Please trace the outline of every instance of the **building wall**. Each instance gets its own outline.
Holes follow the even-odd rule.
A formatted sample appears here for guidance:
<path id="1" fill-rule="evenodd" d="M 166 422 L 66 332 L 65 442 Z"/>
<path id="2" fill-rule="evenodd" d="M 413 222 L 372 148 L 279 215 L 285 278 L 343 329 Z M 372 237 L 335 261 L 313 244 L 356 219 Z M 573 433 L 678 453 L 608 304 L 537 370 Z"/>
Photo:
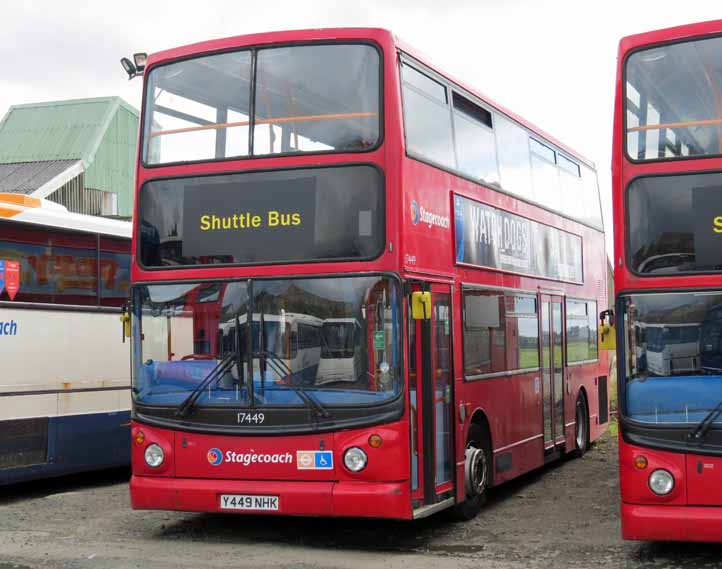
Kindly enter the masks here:
<path id="1" fill-rule="evenodd" d="M 133 211 L 133 199 L 134 171 L 138 125 L 138 117 L 121 105 L 111 120 L 90 166 L 85 174 L 85 188 L 117 193 L 118 215 L 123 216 L 131 216 Z"/>

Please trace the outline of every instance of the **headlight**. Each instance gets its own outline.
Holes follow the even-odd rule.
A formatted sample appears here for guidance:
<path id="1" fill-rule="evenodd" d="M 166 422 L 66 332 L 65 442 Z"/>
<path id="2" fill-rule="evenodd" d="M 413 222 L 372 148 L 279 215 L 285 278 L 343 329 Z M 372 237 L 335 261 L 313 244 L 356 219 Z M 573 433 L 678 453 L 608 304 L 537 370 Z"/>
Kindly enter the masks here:
<path id="1" fill-rule="evenodd" d="M 649 478 L 649 488 L 656 494 L 662 496 L 669 494 L 674 489 L 674 478 L 672 474 L 666 470 L 659 469 L 652 472 Z"/>
<path id="2" fill-rule="evenodd" d="M 367 463 L 367 455 L 363 450 L 357 447 L 351 447 L 344 453 L 344 463 L 347 469 L 353 472 L 359 472 L 364 469 Z"/>
<path id="3" fill-rule="evenodd" d="M 153 468 L 157 468 L 163 463 L 164 459 L 164 453 L 161 447 L 157 444 L 153 443 L 148 446 L 145 451 L 144 455 L 145 461 L 147 465 Z"/>

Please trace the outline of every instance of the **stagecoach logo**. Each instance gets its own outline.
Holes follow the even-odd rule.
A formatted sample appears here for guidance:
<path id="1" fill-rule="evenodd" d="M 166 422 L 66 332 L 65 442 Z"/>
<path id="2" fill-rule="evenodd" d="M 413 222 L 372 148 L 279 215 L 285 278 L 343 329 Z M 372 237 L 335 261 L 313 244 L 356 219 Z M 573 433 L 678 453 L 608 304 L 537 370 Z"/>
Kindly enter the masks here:
<path id="1" fill-rule="evenodd" d="M 220 464 L 223 460 L 222 452 L 218 448 L 213 448 L 208 451 L 207 456 L 208 461 L 211 465 L 216 466 Z"/>
<path id="2" fill-rule="evenodd" d="M 410 208 L 412 225 L 417 225 L 420 221 L 430 228 L 436 226 L 447 230 L 450 226 L 450 217 L 429 211 L 422 206 L 420 206 L 416 200 L 412 200 Z"/>
<path id="3" fill-rule="evenodd" d="M 412 224 L 415 225 L 418 223 L 419 219 L 419 208 L 418 204 L 416 200 L 412 200 L 411 205 L 411 216 Z"/>
<path id="4" fill-rule="evenodd" d="M 258 453 L 254 451 L 237 453 L 233 451 L 228 451 L 224 452 L 217 448 L 210 448 L 207 453 L 207 459 L 210 465 L 217 466 L 224 462 L 240 464 L 244 466 L 249 466 L 255 464 L 290 464 L 294 461 L 292 454 L 288 452 L 282 453 Z"/>

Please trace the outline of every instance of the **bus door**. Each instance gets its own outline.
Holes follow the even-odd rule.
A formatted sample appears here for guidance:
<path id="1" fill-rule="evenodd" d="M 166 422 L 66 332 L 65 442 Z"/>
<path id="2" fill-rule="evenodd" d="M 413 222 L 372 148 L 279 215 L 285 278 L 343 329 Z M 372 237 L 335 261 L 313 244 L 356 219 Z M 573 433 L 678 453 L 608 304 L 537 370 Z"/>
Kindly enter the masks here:
<path id="1" fill-rule="evenodd" d="M 562 297 L 542 294 L 540 312 L 542 381 L 544 444 L 545 453 L 552 453 L 560 449 L 564 444 L 565 439 L 564 406 L 564 361 L 562 349 L 563 335 Z"/>
<path id="2" fill-rule="evenodd" d="M 422 283 L 414 286 L 413 290 L 431 293 L 431 318 L 415 320 L 409 317 L 409 359 L 411 412 L 412 494 L 416 516 L 421 514 L 418 508 L 425 508 L 452 498 L 454 494 L 453 416 L 453 394 L 451 298 L 449 285 Z"/>

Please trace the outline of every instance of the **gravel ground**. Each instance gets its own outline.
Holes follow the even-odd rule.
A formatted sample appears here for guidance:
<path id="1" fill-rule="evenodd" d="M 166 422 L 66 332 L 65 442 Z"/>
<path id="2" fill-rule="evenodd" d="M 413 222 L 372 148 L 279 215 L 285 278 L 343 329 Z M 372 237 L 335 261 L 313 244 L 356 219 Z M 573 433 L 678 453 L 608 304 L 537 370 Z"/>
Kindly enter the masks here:
<path id="1" fill-rule="evenodd" d="M 0 569 L 57 568 L 213 568 L 217 567 L 321 569 L 382 567 L 392 569 L 459 568 L 578 568 L 621 567 L 625 568 L 722 567 L 722 545 L 625 543 L 619 537 L 616 442 L 608 437 L 597 443 L 583 459 L 559 462 L 492 491 L 483 513 L 469 523 L 454 522 L 443 514 L 416 522 L 285 518 L 165 512 L 133 512 L 129 506 L 126 471 L 113 471 L 0 488 Z"/>

